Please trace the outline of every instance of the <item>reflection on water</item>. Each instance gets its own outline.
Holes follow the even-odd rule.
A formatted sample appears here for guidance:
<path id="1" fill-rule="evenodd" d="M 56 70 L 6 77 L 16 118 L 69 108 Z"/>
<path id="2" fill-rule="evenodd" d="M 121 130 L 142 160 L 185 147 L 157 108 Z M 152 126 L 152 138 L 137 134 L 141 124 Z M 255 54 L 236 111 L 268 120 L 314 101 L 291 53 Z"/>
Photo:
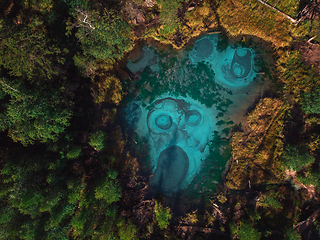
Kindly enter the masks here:
<path id="1" fill-rule="evenodd" d="M 164 149 L 160 154 L 158 160 L 157 166 L 154 172 L 153 181 L 156 188 L 160 189 L 165 192 L 172 191 L 180 188 L 185 178 L 189 168 L 189 159 L 185 151 L 180 147 L 176 145 Z"/>

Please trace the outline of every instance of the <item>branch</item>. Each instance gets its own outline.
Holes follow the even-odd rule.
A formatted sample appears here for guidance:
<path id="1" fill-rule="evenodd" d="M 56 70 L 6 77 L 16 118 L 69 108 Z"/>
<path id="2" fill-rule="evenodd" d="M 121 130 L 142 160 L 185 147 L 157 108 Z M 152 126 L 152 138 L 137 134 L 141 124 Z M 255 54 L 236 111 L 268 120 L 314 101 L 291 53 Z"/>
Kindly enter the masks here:
<path id="1" fill-rule="evenodd" d="M 308 40 L 307 43 L 311 43 L 311 41 L 315 39 L 317 36 L 317 35 L 313 37 Z"/>
<path id="2" fill-rule="evenodd" d="M 267 3 L 261 0 L 256 0 L 258 1 L 264 5 L 276 11 L 284 16 L 292 22 L 292 23 L 297 24 L 300 22 L 294 19 L 288 15 L 275 8 Z"/>
<path id="3" fill-rule="evenodd" d="M 88 25 L 91 29 L 95 29 L 96 28 L 92 26 L 91 23 L 86 21 L 88 17 L 88 14 L 83 12 L 84 11 L 78 10 L 76 11 L 78 12 L 84 16 L 84 18 L 82 21 L 79 17 L 78 19 L 79 21 L 84 23 L 87 24 L 88 24 Z"/>
<path id="4" fill-rule="evenodd" d="M 0 81 L 0 82 L 6 86 L 7 87 L 14 91 L 19 92 L 19 91 L 13 88 L 4 82 L 2 81 Z"/>

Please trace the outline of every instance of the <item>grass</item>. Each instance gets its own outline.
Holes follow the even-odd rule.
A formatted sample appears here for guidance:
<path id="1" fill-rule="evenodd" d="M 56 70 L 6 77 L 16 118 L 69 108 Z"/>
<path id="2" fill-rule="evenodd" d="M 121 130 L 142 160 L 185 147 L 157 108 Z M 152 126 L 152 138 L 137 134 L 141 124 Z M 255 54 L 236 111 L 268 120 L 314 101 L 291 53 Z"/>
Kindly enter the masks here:
<path id="1" fill-rule="evenodd" d="M 279 157 L 282 153 L 283 145 L 280 136 L 282 132 L 284 119 L 289 106 L 277 99 L 265 98 L 258 105 L 247 117 L 248 124 L 251 131 L 249 135 L 245 136 L 243 132 L 236 132 L 233 136 L 231 142 L 233 161 L 226 179 L 227 186 L 231 189 L 241 189 L 245 187 L 249 178 L 252 184 L 271 183 L 277 180 L 274 176 L 281 178 L 279 166 Z"/>
<path id="2" fill-rule="evenodd" d="M 295 18 L 299 10 L 299 7 L 300 1 L 294 0 L 266 0 L 267 3 L 281 11 L 290 16 L 293 18 Z"/>
<path id="3" fill-rule="evenodd" d="M 255 0 L 226 0 L 220 2 L 217 12 L 219 14 L 221 25 L 228 31 L 231 36 L 235 36 L 243 34 L 252 35 L 259 37 L 268 42 L 270 42 L 277 47 L 282 47 L 290 45 L 292 39 L 290 31 L 290 27 L 291 23 L 285 17 Z"/>

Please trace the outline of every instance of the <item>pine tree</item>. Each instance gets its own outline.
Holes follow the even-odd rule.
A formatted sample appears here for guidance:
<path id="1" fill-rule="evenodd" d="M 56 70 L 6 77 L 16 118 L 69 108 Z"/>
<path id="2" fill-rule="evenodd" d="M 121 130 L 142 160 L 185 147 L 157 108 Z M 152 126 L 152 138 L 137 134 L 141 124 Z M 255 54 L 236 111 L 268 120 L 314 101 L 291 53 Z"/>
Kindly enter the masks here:
<path id="1" fill-rule="evenodd" d="M 305 148 L 297 146 L 290 146 L 290 145 L 286 147 L 286 149 L 283 154 L 283 164 L 285 168 L 290 170 L 291 169 L 294 171 L 299 171 L 304 167 L 314 162 L 314 157 L 309 154 L 306 150 Z"/>
<path id="2" fill-rule="evenodd" d="M 81 45 L 82 53 L 77 54 L 74 58 L 75 64 L 82 69 L 88 74 L 94 72 L 98 66 L 95 62 L 98 61 L 103 61 L 110 68 L 115 62 L 117 60 L 122 58 L 124 54 L 133 49 L 133 44 L 134 36 L 128 23 L 122 19 L 122 17 L 112 9 L 104 9 L 101 15 L 97 10 L 87 10 L 83 9 L 78 6 L 71 11 L 75 19 L 74 23 L 69 22 L 67 27 L 70 35 L 72 30 L 75 26 L 77 30 L 75 35 L 78 39 Z"/>
<path id="3" fill-rule="evenodd" d="M 72 112 L 61 93 L 62 90 L 57 87 L 48 85 L 43 87 L 37 86 L 36 91 L 26 84 L 22 82 L 14 81 L 9 82 L 8 80 L 2 78 L 0 81 L 0 86 L 3 92 L 9 96 L 9 101 L 5 103 L 6 109 L 4 113 L 1 113 L 0 118 L 1 125 L 0 130 L 8 130 L 8 134 L 14 141 L 18 141 L 25 145 L 32 144 L 36 141 L 46 142 L 49 140 L 57 140 L 60 133 L 62 133 L 69 124 L 69 119 L 71 118 Z"/>
<path id="4" fill-rule="evenodd" d="M 52 44 L 47 36 L 46 27 L 40 17 L 34 16 L 29 16 L 30 20 L 23 20 L 24 22 L 17 24 L 13 24 L 9 22 L 4 22 L 2 19 L 2 24 L 0 24 L 1 37 L 0 46 L 0 66 L 3 66 L 7 70 L 10 76 L 21 77 L 22 79 L 26 79 L 32 82 L 42 83 L 50 81 L 54 75 L 58 75 L 61 64 L 63 64 L 65 60 L 63 57 L 60 49 Z"/>

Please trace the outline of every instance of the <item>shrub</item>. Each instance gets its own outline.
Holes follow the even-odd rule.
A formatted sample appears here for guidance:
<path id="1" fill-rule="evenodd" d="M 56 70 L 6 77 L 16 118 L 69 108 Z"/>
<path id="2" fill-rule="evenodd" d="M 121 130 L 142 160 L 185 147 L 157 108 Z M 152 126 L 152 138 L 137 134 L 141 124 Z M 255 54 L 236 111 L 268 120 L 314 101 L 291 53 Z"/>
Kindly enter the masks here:
<path id="1" fill-rule="evenodd" d="M 169 224 L 169 220 L 171 219 L 171 215 L 170 210 L 168 207 L 164 208 L 163 207 L 161 204 L 156 201 L 155 202 L 154 212 L 156 216 L 156 217 L 155 221 L 157 222 L 160 229 L 165 229 Z"/>
<path id="2" fill-rule="evenodd" d="M 104 132 L 100 131 L 93 133 L 91 133 L 89 144 L 91 146 L 98 151 L 101 151 L 105 146 L 105 139 L 106 137 Z"/>
<path id="3" fill-rule="evenodd" d="M 233 222 L 230 226 L 230 228 L 232 235 L 236 234 L 240 240 L 259 240 L 261 237 L 261 233 L 254 228 L 250 222 L 246 221 L 241 221 L 239 225 L 237 227 Z"/>

